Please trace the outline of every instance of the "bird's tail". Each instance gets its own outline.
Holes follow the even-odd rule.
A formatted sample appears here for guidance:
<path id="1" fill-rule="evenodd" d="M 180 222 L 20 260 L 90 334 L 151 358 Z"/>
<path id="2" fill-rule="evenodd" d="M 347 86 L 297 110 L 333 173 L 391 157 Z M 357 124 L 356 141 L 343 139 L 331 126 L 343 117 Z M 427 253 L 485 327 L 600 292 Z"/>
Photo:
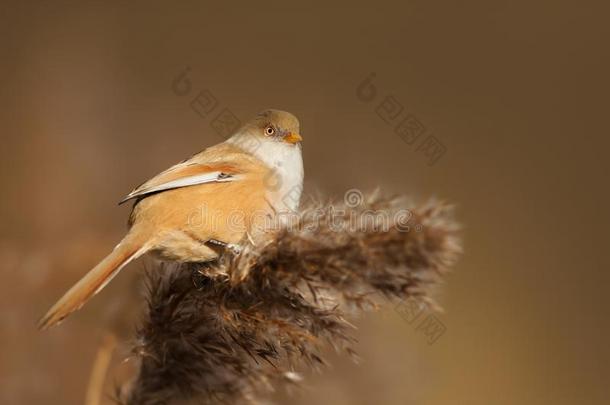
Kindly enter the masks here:
<path id="1" fill-rule="evenodd" d="M 89 299 L 103 288 L 127 263 L 145 253 L 148 249 L 146 241 L 136 236 L 133 229 L 115 248 L 112 252 L 91 270 L 61 297 L 38 323 L 38 328 L 44 330 L 56 324 L 61 321 L 71 313 L 81 308 L 86 302 Z"/>

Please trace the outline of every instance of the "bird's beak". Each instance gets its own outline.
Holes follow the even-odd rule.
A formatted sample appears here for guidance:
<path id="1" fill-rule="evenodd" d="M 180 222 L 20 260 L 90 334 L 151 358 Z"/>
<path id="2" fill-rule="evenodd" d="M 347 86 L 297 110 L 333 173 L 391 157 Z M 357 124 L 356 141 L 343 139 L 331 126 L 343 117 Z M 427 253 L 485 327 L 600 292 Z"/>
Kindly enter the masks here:
<path id="1" fill-rule="evenodd" d="M 284 141 L 291 144 L 295 144 L 302 141 L 302 137 L 297 133 L 291 132 L 284 137 Z"/>

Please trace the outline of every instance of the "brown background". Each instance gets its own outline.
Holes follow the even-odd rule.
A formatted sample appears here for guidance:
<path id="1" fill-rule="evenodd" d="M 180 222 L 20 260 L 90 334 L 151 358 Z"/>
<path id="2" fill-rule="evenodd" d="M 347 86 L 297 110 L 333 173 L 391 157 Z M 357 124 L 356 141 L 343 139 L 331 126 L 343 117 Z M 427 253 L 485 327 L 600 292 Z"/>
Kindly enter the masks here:
<path id="1" fill-rule="evenodd" d="M 608 158 L 609 30 L 607 11 L 586 2 L 408 1 L 397 4 L 381 3 L 308 6 L 284 2 L 272 5 L 205 4 L 199 1 L 159 4 L 24 4 L 5 2 L 0 6 L 0 178 L 2 182 L 0 254 L 3 281 L 0 285 L 0 402 L 4 404 L 81 404 L 101 332 L 139 296 L 132 282 L 144 265 L 135 263 L 85 309 L 55 330 L 42 334 L 34 330 L 35 321 L 66 288 L 115 245 L 123 233 L 129 208 L 115 205 L 135 184 L 221 138 L 210 128 L 211 117 L 202 118 L 189 108 L 189 97 L 178 97 L 171 90 L 171 81 L 189 65 L 194 91 L 207 89 L 243 121 L 267 106 L 293 111 L 302 121 L 307 189 L 340 197 L 347 188 L 381 188 L 422 198 L 434 195 L 457 203 L 467 251 L 443 289 L 440 300 L 447 312 L 439 316 L 448 330 L 433 346 L 424 337 L 389 308 L 357 320 L 361 366 L 333 357 L 333 369 L 307 380 L 306 388 L 291 404 L 539 404 L 608 403 L 608 254 Z M 424 155 L 405 143 L 375 114 L 375 106 L 387 95 L 394 95 L 448 150 L 434 166 L 428 166 Z M 356 97 L 356 86 L 374 70 L 379 99 L 367 105 Z M 123 366 L 115 365 L 108 383 L 109 393 Z"/>

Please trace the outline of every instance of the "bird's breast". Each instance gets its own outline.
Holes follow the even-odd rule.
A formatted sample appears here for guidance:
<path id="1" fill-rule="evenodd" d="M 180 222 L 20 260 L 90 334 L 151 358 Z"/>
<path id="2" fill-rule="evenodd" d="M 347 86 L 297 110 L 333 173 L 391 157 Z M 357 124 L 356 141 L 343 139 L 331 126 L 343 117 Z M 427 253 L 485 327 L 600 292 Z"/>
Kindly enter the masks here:
<path id="1" fill-rule="evenodd" d="M 300 154 L 297 156 L 291 156 L 290 158 L 281 160 L 274 162 L 264 183 L 268 199 L 272 202 L 274 209 L 279 212 L 293 212 L 298 209 L 302 192 L 303 182 L 303 167 Z"/>

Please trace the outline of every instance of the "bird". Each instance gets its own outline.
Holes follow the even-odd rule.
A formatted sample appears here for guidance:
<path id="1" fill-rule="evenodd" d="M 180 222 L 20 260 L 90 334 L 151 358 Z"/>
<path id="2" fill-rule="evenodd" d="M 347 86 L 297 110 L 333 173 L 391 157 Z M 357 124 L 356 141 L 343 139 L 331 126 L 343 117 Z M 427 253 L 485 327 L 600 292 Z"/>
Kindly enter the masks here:
<path id="1" fill-rule="evenodd" d="M 73 312 L 79 309 L 110 282 L 126 264 L 148 252 L 161 260 L 184 263 L 207 263 L 216 260 L 228 249 L 236 253 L 247 241 L 255 243 L 270 232 L 273 227 L 266 227 L 270 220 L 295 211 L 299 206 L 304 174 L 299 120 L 292 114 L 281 110 L 269 109 L 260 113 L 237 130 L 225 141 L 210 147 L 171 167 L 135 188 L 119 204 L 134 200 L 128 223 L 128 232 L 110 253 L 61 297 L 38 322 L 38 329 L 44 330 L 60 322 Z"/>

